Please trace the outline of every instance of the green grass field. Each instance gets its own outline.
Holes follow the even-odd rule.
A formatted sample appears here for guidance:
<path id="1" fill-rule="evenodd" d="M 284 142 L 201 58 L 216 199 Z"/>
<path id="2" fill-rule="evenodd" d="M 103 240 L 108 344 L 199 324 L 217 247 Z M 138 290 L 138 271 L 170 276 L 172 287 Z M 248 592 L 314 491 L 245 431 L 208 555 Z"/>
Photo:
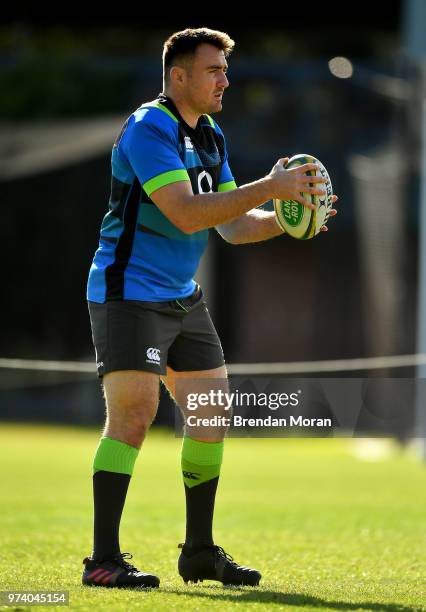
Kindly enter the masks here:
<path id="1" fill-rule="evenodd" d="M 178 544 L 184 536 L 184 498 L 179 468 L 181 442 L 170 433 L 152 431 L 137 463 L 123 517 L 121 536 L 122 551 L 133 552 L 135 564 L 161 576 L 161 589 L 151 592 L 83 588 L 80 584 L 83 557 L 91 552 L 91 463 L 98 436 L 97 431 L 55 427 L 2 425 L 0 436 L 1 494 L 1 557 L 0 590 L 69 590 L 71 609 L 90 610 L 319 610 L 426 610 L 426 469 L 413 455 L 396 451 L 381 461 L 367 462 L 353 456 L 353 440 L 228 439 L 216 510 L 215 539 L 242 564 L 259 568 L 264 576 L 260 588 L 223 588 L 215 582 L 186 586 L 177 573 Z"/>

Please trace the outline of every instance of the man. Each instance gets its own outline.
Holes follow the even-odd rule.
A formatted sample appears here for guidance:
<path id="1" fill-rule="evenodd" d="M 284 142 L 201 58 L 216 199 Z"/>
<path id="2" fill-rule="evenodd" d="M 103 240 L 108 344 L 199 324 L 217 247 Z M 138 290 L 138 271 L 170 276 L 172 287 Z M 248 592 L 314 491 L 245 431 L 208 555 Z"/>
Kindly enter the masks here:
<path id="1" fill-rule="evenodd" d="M 164 92 L 154 101 L 143 105 L 128 118 L 113 148 L 111 199 L 101 229 L 100 242 L 89 275 L 88 298 L 98 371 L 103 383 L 107 409 L 106 425 L 94 459 L 94 544 L 92 556 L 84 560 L 83 583 L 88 585 L 130 587 L 159 587 L 159 577 L 139 571 L 127 562 L 128 554 L 120 552 L 118 532 L 120 520 L 130 479 L 138 452 L 157 410 L 160 376 L 186 416 L 186 412 L 179 381 L 217 381 L 216 388 L 224 388 L 226 373 L 221 345 L 199 288 L 192 279 L 206 244 L 208 229 L 215 226 L 226 241 L 235 244 L 266 240 L 281 234 L 273 213 L 257 210 L 257 206 L 274 197 L 297 200 L 313 208 L 309 194 L 324 194 L 322 179 L 305 176 L 305 172 L 316 167 L 311 163 L 288 171 L 283 168 L 287 158 L 280 159 L 266 177 L 237 189 L 228 162 L 224 135 L 209 114 L 221 111 L 224 91 L 228 87 L 227 58 L 235 45 L 227 34 L 202 28 L 175 33 L 163 44 Z M 187 512 L 186 538 L 178 563 L 179 573 L 186 582 L 210 579 L 233 585 L 258 585 L 261 576 L 258 571 L 237 565 L 221 547 L 214 544 L 212 533 L 213 510 L 223 451 L 223 430 L 184 437 L 182 449 L 182 466 Z"/>

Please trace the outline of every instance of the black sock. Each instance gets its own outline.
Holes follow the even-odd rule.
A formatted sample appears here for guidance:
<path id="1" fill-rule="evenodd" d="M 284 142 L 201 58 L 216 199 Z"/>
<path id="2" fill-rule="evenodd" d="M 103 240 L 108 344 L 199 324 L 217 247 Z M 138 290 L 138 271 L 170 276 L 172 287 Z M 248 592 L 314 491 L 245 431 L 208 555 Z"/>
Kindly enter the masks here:
<path id="1" fill-rule="evenodd" d="M 120 551 L 119 540 L 119 526 L 131 475 L 105 471 L 97 471 L 93 476 L 94 514 L 94 547 L 92 557 L 97 560 L 109 558 Z"/>
<path id="2" fill-rule="evenodd" d="M 181 462 L 186 501 L 186 536 L 184 552 L 191 549 L 213 545 L 212 526 L 216 492 L 219 478 L 224 446 L 223 441 L 217 442 L 209 442 L 199 441 L 185 436 L 183 440 Z"/>
<path id="3" fill-rule="evenodd" d="M 186 535 L 184 552 L 188 552 L 188 548 L 200 550 L 204 547 L 213 545 L 212 527 L 215 499 L 219 476 L 196 486 L 190 488 L 185 483 L 186 509 Z"/>

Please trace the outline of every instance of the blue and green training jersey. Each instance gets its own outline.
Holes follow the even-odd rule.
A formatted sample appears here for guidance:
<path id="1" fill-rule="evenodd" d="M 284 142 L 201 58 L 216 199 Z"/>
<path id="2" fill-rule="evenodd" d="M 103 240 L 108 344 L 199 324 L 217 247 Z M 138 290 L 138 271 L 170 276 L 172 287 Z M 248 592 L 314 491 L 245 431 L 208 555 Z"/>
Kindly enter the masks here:
<path id="1" fill-rule="evenodd" d="M 156 100 L 142 105 L 127 120 L 113 147 L 111 192 L 108 211 L 102 222 L 99 245 L 89 273 L 87 297 L 91 301 L 102 303 L 113 300 L 167 301 L 188 296 L 193 292 L 195 285 L 193 278 L 207 242 L 208 229 L 186 235 L 166 218 L 149 196 L 160 187 L 179 181 L 190 181 L 194 194 L 222 191 L 234 189 L 236 185 L 228 164 L 226 146 L 223 134 L 216 122 L 208 115 L 201 115 L 195 130 L 185 123 L 170 98 L 161 93 Z"/>

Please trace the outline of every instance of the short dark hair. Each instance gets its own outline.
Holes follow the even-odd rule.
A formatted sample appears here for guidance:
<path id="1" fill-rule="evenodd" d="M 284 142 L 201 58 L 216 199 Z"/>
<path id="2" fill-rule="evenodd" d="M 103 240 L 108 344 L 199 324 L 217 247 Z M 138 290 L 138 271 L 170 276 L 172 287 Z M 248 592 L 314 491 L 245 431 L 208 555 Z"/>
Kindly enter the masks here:
<path id="1" fill-rule="evenodd" d="M 175 64 L 177 58 L 181 59 L 188 58 L 194 55 L 199 45 L 206 43 L 216 47 L 224 52 L 225 57 L 229 56 L 233 49 L 235 44 L 228 34 L 204 27 L 195 29 L 190 28 L 174 33 L 165 41 L 163 49 L 163 71 L 165 80 L 168 80 L 168 68 Z"/>

